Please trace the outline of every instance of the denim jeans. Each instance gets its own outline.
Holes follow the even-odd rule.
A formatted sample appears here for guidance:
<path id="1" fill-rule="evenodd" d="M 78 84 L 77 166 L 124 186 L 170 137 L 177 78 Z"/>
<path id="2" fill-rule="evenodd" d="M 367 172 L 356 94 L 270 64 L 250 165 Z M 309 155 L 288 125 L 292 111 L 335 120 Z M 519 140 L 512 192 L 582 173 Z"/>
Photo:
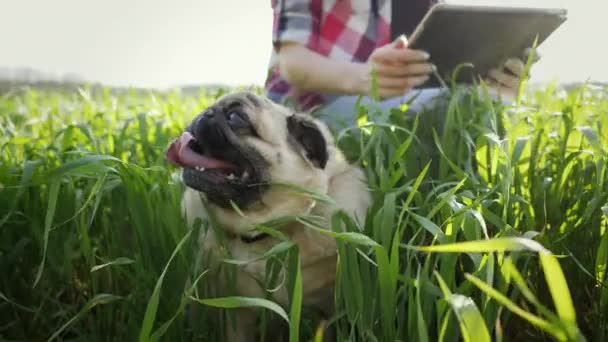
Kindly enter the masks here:
<path id="1" fill-rule="evenodd" d="M 324 106 L 318 109 L 314 115 L 327 124 L 334 133 L 338 133 L 345 128 L 356 128 L 350 131 L 356 137 L 360 132 L 357 128 L 357 101 L 364 106 L 377 109 L 384 115 L 388 115 L 390 109 L 400 109 L 401 105 L 407 104 L 407 108 L 404 112 L 404 122 L 409 130 L 414 118 L 418 118 L 418 125 L 416 130 L 417 142 L 409 147 L 415 151 L 409 155 L 420 159 L 409 165 L 412 170 L 421 170 L 428 160 L 432 160 L 431 173 L 436 175 L 438 171 L 435 168 L 442 158 L 434 139 L 435 132 L 441 137 L 444 131 L 449 133 L 450 141 L 443 141 L 448 145 L 443 147 L 448 158 L 461 161 L 465 160 L 462 155 L 463 148 L 457 148 L 464 145 L 468 151 L 470 142 L 463 137 L 458 135 L 458 127 L 446 128 L 448 113 L 451 102 L 455 99 L 448 89 L 436 88 L 428 88 L 409 92 L 403 96 L 391 98 L 377 102 L 370 97 L 348 96 L 340 96 L 333 99 Z M 468 92 L 463 92 L 458 95 L 459 116 L 464 117 L 476 116 L 482 126 L 489 124 L 481 116 L 492 117 L 491 111 L 484 112 L 468 101 L 464 94 L 471 94 Z M 494 95 L 490 95 L 493 102 L 497 100 L 504 105 L 509 105 L 511 101 Z M 472 170 L 476 164 L 474 152 L 467 152 L 473 165 L 467 169 Z M 475 141 L 475 135 L 479 133 L 478 129 L 471 128 L 469 137 Z M 369 121 L 375 121 L 373 117 Z"/>
<path id="2" fill-rule="evenodd" d="M 445 89 L 437 88 L 427 88 L 429 89 L 413 90 L 401 96 L 383 100 L 376 103 L 370 96 L 338 96 L 332 99 L 325 105 L 317 110 L 316 115 L 334 130 L 347 126 L 355 126 L 357 119 L 356 114 L 356 106 L 358 100 L 361 105 L 371 106 L 369 105 L 377 106 L 381 111 L 386 111 L 392 108 L 399 108 L 406 103 L 408 107 L 406 114 L 414 115 L 425 110 L 433 110 L 446 93 Z"/>

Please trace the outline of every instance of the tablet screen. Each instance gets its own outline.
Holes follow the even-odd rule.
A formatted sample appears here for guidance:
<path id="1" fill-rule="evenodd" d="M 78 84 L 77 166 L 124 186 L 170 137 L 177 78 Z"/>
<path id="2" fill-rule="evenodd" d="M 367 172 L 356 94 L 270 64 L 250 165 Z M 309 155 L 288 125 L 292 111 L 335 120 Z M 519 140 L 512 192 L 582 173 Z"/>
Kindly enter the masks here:
<path id="1" fill-rule="evenodd" d="M 393 41 L 403 34 L 409 37 L 432 7 L 439 1 L 437 0 L 421 0 L 413 1 L 391 0 L 391 37 Z"/>
<path id="2" fill-rule="evenodd" d="M 466 63 L 473 65 L 460 68 L 456 78 L 457 83 L 471 83 L 486 75 L 490 69 L 498 67 L 511 57 L 523 58 L 525 49 L 533 46 L 538 36 L 538 46 L 565 21 L 565 10 L 500 7 L 437 5 L 425 17 L 409 40 L 410 48 L 427 51 L 431 57 L 431 62 L 437 66 L 439 75 L 449 84 L 454 71 L 460 66 Z M 441 84 L 436 77 L 432 77 L 423 87 L 433 87 Z"/>

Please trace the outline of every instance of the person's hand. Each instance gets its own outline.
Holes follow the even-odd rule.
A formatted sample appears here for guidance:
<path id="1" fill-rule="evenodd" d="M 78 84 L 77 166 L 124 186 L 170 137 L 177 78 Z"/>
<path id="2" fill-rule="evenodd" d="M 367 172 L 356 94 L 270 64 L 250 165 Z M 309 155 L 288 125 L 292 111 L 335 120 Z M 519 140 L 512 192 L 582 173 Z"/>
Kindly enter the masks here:
<path id="1" fill-rule="evenodd" d="M 520 84 L 524 77 L 528 75 L 524 75 L 525 69 L 525 62 L 532 53 L 532 49 L 527 49 L 524 53 L 525 61 L 519 58 L 509 58 L 502 67 L 491 69 L 487 77 L 484 81 L 488 87 L 490 92 L 496 95 L 503 96 L 509 98 L 513 98 L 517 95 Z M 532 62 L 535 63 L 539 60 L 536 50 Z"/>
<path id="2" fill-rule="evenodd" d="M 362 92 L 368 95 L 371 89 L 372 71 L 376 72 L 377 92 L 380 98 L 386 98 L 403 95 L 408 91 L 426 82 L 429 78 L 429 74 L 433 72 L 434 66 L 428 62 L 430 56 L 425 52 L 407 48 L 407 42 L 404 37 L 400 37 L 391 43 L 378 48 L 372 52 L 366 63 L 362 65 Z"/>

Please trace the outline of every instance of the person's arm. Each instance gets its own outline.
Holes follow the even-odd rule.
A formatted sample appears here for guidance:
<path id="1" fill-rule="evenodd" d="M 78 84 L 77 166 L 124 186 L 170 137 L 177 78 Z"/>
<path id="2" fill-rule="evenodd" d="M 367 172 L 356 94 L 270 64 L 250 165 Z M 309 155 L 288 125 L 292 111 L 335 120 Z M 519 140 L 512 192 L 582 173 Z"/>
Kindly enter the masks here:
<path id="1" fill-rule="evenodd" d="M 356 63 L 328 58 L 308 48 L 309 41 L 316 39 L 313 35 L 319 30 L 321 8 L 314 8 L 319 3 L 312 3 L 308 0 L 273 0 L 274 23 L 273 28 L 273 44 L 278 60 L 278 66 L 283 77 L 294 87 L 303 91 L 311 91 L 329 94 L 360 95 L 369 95 L 372 81 L 372 68 L 377 70 L 378 95 L 382 98 L 401 95 L 408 90 L 425 82 L 432 70 L 431 65 L 427 63 L 428 56 L 421 52 L 407 49 L 407 42 L 396 41 L 375 50 L 366 63 Z"/>
<path id="2" fill-rule="evenodd" d="M 334 60 L 321 55 L 297 43 L 284 44 L 279 51 L 279 63 L 281 71 L 286 80 L 298 89 L 333 94 L 360 95 L 370 95 L 372 80 L 372 70 L 375 69 L 378 88 L 378 95 L 382 98 L 402 95 L 407 91 L 425 82 L 432 71 L 432 65 L 427 62 L 429 56 L 423 52 L 407 49 L 406 43 L 397 41 L 374 50 L 367 63 L 359 63 L 346 61 Z"/>
<path id="3" fill-rule="evenodd" d="M 288 43 L 282 45 L 279 54 L 279 64 L 282 75 L 291 85 L 301 90 L 332 94 L 362 95 L 368 92 L 371 78 L 369 68 L 367 64 L 344 61 L 333 60 L 315 52 L 298 43 Z"/>

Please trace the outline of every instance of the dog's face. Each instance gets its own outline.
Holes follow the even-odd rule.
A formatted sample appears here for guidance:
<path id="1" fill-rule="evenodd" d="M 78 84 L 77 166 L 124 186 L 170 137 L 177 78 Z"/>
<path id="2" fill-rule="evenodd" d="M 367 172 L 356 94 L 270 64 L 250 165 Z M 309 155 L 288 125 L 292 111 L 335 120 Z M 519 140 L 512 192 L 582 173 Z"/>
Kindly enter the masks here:
<path id="1" fill-rule="evenodd" d="M 198 192 L 223 215 L 226 221 L 235 221 L 237 214 L 232 211 L 232 203 L 236 204 L 242 211 L 255 217 L 254 222 L 269 219 L 280 211 L 281 215 L 301 214 L 311 202 L 284 189 L 275 188 L 274 183 L 287 183 L 315 189 L 322 192 L 326 191 L 328 178 L 327 169 L 334 152 L 330 133 L 325 126 L 305 115 L 295 114 L 287 109 L 253 93 L 242 92 L 225 96 L 193 119 L 180 138 L 171 144 L 166 155 L 168 160 L 182 168 L 182 179 L 187 187 Z"/>

